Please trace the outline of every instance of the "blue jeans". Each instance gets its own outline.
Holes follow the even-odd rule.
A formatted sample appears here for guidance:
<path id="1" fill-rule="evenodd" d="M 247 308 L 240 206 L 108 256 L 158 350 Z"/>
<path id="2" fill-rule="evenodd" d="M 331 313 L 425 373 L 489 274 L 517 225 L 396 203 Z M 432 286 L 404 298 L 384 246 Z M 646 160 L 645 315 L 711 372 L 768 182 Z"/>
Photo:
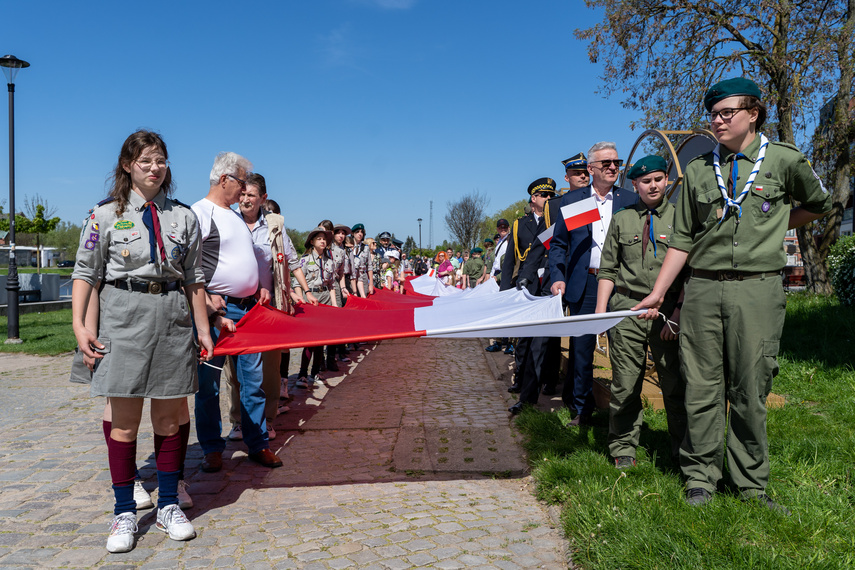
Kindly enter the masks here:
<path id="1" fill-rule="evenodd" d="M 262 354 L 256 353 L 233 356 L 237 377 L 240 383 L 241 421 L 243 440 L 252 454 L 269 448 L 268 437 L 264 412 L 266 399 L 263 389 Z M 225 441 L 222 435 L 222 421 L 219 399 L 221 371 L 201 363 L 198 367 L 199 389 L 195 398 L 195 409 L 197 437 L 204 453 L 221 452 L 225 449 Z M 251 307 L 230 303 L 226 305 L 226 317 L 237 323 Z M 225 356 L 218 356 L 211 359 L 210 364 L 222 368 L 225 362 Z M 212 327 L 211 334 L 215 343 L 218 337 L 218 331 Z"/>

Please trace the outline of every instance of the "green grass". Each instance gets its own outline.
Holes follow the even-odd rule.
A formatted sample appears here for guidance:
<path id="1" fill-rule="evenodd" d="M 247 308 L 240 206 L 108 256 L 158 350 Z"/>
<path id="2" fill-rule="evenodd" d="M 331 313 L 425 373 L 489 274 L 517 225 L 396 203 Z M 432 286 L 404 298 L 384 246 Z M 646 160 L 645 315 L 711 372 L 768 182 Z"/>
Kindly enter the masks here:
<path id="1" fill-rule="evenodd" d="M 19 315 L 19 336 L 24 342 L 20 344 L 1 344 L 7 337 L 7 320 L 5 316 L 0 318 L 0 353 L 22 353 L 48 355 L 55 355 L 74 350 L 77 343 L 71 327 L 71 309 L 63 309 L 63 310 L 40 313 L 28 313 Z"/>
<path id="2" fill-rule="evenodd" d="M 73 271 L 74 267 L 66 268 L 48 267 L 50 268 L 42 268 L 40 273 L 55 273 L 61 275 L 71 275 Z M 17 269 L 19 274 L 26 273 L 34 274 L 38 272 L 36 267 L 18 267 Z M 8 275 L 8 265 L 0 266 L 0 275 Z"/>
<path id="3" fill-rule="evenodd" d="M 770 495 L 794 513 L 789 517 L 741 501 L 726 488 L 702 509 L 685 505 L 683 484 L 679 471 L 668 458 L 665 413 L 646 410 L 637 467 L 621 473 L 612 468 L 606 445 L 608 417 L 597 417 L 594 429 L 566 429 L 569 415 L 565 409 L 553 414 L 526 410 L 517 420 L 525 435 L 539 499 L 562 506 L 562 526 L 571 543 L 573 562 L 585 568 L 692 569 L 855 568 L 855 390 L 855 373 L 852 368 L 855 333 L 855 310 L 840 306 L 834 298 L 790 294 L 779 362 L 781 369 L 772 390 L 788 399 L 785 407 L 768 411 L 771 468 Z"/>

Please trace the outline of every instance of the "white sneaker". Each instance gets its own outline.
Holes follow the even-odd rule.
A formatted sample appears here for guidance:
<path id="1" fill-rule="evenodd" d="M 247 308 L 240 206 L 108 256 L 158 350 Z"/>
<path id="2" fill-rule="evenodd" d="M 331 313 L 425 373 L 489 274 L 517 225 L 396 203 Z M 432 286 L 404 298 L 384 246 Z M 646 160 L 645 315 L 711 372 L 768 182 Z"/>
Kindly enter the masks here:
<path id="1" fill-rule="evenodd" d="M 275 439 L 277 434 L 276 433 L 275 429 L 268 424 L 267 430 L 268 436 L 268 440 L 271 441 Z"/>
<path id="2" fill-rule="evenodd" d="M 168 533 L 170 539 L 180 541 L 188 540 L 194 538 L 196 534 L 192 524 L 191 524 L 178 505 L 173 504 L 158 510 L 156 527 L 161 530 Z"/>
<path id="3" fill-rule="evenodd" d="M 136 514 L 131 512 L 126 512 L 115 516 L 111 522 L 110 531 L 106 546 L 107 551 L 111 553 L 119 553 L 128 552 L 132 550 L 134 546 L 134 533 L 138 530 L 137 523 Z"/>
<path id="4" fill-rule="evenodd" d="M 228 435 L 228 439 L 234 441 L 239 441 L 243 440 L 242 429 L 240 424 L 235 424 L 232 428 Z"/>
<path id="5" fill-rule="evenodd" d="M 134 482 L 134 500 L 135 500 L 137 509 L 148 509 L 154 506 L 150 495 L 143 486 L 141 480 L 137 479 Z"/>
<path id="6" fill-rule="evenodd" d="M 179 503 L 178 504 L 181 509 L 188 509 L 193 507 L 193 501 L 188 492 L 189 485 L 183 480 L 178 480 L 177 494 Z"/>
<path id="7" fill-rule="evenodd" d="M 280 396 L 279 394 L 280 399 L 288 399 L 290 396 L 288 390 L 288 378 L 281 378 L 280 389 Z"/>
<path id="8" fill-rule="evenodd" d="M 297 379 L 297 380 L 295 384 L 296 387 L 301 388 L 307 388 L 309 387 L 309 383 L 307 377 L 303 376 L 302 376 Z"/>

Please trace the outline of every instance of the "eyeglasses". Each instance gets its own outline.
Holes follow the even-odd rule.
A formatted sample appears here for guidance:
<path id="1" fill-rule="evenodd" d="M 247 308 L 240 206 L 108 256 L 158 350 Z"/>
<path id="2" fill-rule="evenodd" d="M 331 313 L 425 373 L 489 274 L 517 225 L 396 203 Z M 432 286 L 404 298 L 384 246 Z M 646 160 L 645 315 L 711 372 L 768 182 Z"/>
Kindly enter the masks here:
<path id="1" fill-rule="evenodd" d="M 717 117 L 719 117 L 724 121 L 731 120 L 735 113 L 741 110 L 747 110 L 747 108 L 725 108 L 718 111 L 712 111 L 706 114 L 710 122 L 714 122 Z"/>
<path id="2" fill-rule="evenodd" d="M 242 188 L 245 188 L 247 184 L 247 181 L 231 174 L 226 175 L 239 183 Z"/>
<path id="3" fill-rule="evenodd" d="M 589 164 L 599 163 L 601 169 L 610 168 L 613 163 L 616 168 L 620 168 L 624 161 L 621 159 L 617 159 L 613 160 L 609 160 L 591 161 Z"/>
<path id="4" fill-rule="evenodd" d="M 167 168 L 170 164 L 168 160 L 162 158 L 153 160 L 151 159 L 146 158 L 135 161 L 143 170 L 149 170 L 155 165 L 160 168 Z"/>
<path id="5" fill-rule="evenodd" d="M 551 193 L 541 192 L 535 192 L 531 195 L 534 197 L 538 197 L 547 198 L 551 197 Z"/>
<path id="6" fill-rule="evenodd" d="M 585 170 L 571 169 L 573 170 L 567 169 L 566 173 L 571 176 L 575 175 L 578 176 L 582 176 L 587 177 L 589 173 Z"/>

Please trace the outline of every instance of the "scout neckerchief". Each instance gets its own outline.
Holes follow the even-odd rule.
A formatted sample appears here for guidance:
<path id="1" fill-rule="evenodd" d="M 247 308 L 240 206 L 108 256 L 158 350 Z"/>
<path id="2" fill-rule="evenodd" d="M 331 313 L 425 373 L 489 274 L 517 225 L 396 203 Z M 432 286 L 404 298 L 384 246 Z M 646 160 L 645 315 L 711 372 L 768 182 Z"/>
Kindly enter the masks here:
<path id="1" fill-rule="evenodd" d="M 166 255 L 161 233 L 161 228 L 156 206 L 153 201 L 148 201 L 143 206 L 144 211 L 142 218 L 144 224 L 148 230 L 150 246 L 150 262 L 153 263 L 159 258 L 161 264 L 166 261 Z M 160 255 L 157 255 L 158 251 Z"/>
<path id="2" fill-rule="evenodd" d="M 653 242 L 654 252 L 654 257 L 656 257 L 657 249 L 652 220 L 652 215 L 659 215 L 654 207 L 647 210 L 647 215 L 642 233 L 642 257 L 643 259 L 649 242 Z"/>
<path id="3" fill-rule="evenodd" d="M 741 193 L 734 199 L 729 196 L 721 173 L 720 164 L 720 155 L 719 155 L 721 144 L 717 144 L 713 151 L 714 161 L 714 169 L 718 185 L 724 199 L 726 207 L 719 222 L 719 225 L 733 208 L 737 210 L 737 224 L 742 214 L 741 204 L 751 187 L 759 171 L 761 163 L 764 161 L 767 146 L 769 141 L 761 132 L 760 137 L 760 147 L 757 159 L 754 167 Z M 735 184 L 738 174 L 738 158 L 743 157 L 747 158 L 743 153 L 737 153 L 733 159 L 732 179 L 735 193 Z"/>

